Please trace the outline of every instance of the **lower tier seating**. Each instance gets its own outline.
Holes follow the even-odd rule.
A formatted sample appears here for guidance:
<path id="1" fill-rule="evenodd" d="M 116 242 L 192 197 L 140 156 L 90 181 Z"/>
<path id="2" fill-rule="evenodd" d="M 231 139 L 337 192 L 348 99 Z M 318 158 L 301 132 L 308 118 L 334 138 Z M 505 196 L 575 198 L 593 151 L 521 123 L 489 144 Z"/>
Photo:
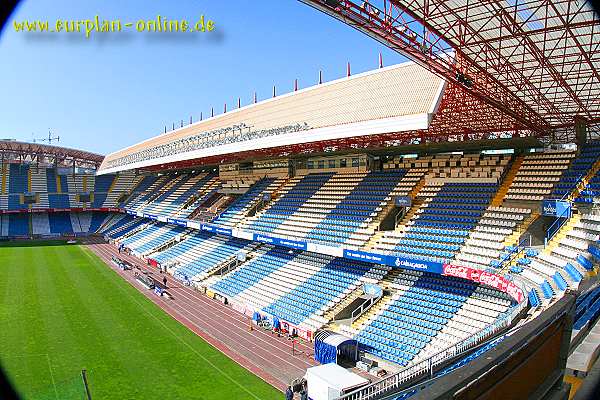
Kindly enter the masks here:
<path id="1" fill-rule="evenodd" d="M 254 247 L 253 243 L 234 238 L 229 238 L 218 235 L 200 232 L 193 232 L 186 236 L 180 242 L 165 250 L 149 256 L 165 267 L 172 267 L 173 275 L 182 279 L 191 281 L 203 278 L 207 271 L 235 258 L 240 250 L 247 251 Z"/>
<path id="2" fill-rule="evenodd" d="M 118 240 L 121 244 L 139 254 L 145 254 L 173 239 L 178 235 L 182 233 L 186 228 L 180 226 L 176 226 L 160 223 L 147 223 L 145 227 L 125 238 L 121 240 Z"/>
<path id="3" fill-rule="evenodd" d="M 226 296 L 230 302 L 246 305 L 251 305 L 254 309 L 277 317 L 292 324 L 314 330 L 322 326 L 324 322 L 322 316 L 324 312 L 342 300 L 345 296 L 364 282 L 375 282 L 381 279 L 388 270 L 384 267 L 348 261 L 314 253 L 290 251 L 266 245 L 251 254 L 251 259 L 212 285 L 211 289 Z"/>
<path id="4" fill-rule="evenodd" d="M 394 280 L 395 292 L 386 306 L 364 323 L 355 336 L 364 351 L 404 366 L 418 362 L 450 346 L 458 343 L 494 322 L 510 309 L 512 303 L 502 294 L 463 280 L 439 276 L 417 271 L 403 271 Z"/>

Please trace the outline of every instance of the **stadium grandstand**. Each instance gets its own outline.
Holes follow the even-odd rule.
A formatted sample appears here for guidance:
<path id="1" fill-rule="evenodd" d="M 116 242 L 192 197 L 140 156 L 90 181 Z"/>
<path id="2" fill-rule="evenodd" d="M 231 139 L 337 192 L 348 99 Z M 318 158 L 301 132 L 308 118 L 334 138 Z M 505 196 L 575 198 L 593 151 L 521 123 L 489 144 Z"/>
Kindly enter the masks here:
<path id="1" fill-rule="evenodd" d="M 307 4 L 359 30 L 408 57 L 410 61 L 295 90 L 184 126 L 105 156 L 60 147 L 7 141 L 1 142 L 0 233 L 4 239 L 95 236 L 92 248 L 129 282 L 139 278 L 124 265 L 138 265 L 136 274 L 167 273 L 179 286 L 147 296 L 195 332 L 205 332 L 215 346 L 266 381 L 281 390 L 305 377 L 311 399 L 578 398 L 600 379 L 597 360 L 600 350 L 600 100 L 599 18 L 588 3 L 577 1 L 455 1 L 383 0 L 379 1 L 301 0 Z M 330 382 L 312 373 L 327 364 L 338 364 L 363 380 L 357 385 Z M 290 343 L 297 348 L 274 359 Z"/>

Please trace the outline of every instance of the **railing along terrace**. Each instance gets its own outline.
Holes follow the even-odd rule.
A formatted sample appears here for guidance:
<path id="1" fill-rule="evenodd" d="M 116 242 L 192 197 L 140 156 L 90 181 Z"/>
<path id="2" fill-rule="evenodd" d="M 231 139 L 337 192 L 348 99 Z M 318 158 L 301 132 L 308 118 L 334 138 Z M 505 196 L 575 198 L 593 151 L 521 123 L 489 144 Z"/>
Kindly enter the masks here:
<path id="1" fill-rule="evenodd" d="M 567 221 L 569 221 L 572 216 L 571 208 L 572 206 L 571 204 L 570 207 L 564 210 L 563 211 L 550 226 L 547 231 L 544 242 L 545 248 L 548 244 L 548 243 Z"/>
<path id="2" fill-rule="evenodd" d="M 511 310 L 505 317 L 482 329 L 466 339 L 457 344 L 452 345 L 445 349 L 433 355 L 429 358 L 421 361 L 377 382 L 373 383 L 341 396 L 336 400 L 369 400 L 401 388 L 401 386 L 416 379 L 426 376 L 432 377 L 435 368 L 452 358 L 459 356 L 484 340 L 493 336 L 502 330 L 510 326 L 515 319 L 527 305 L 527 301 L 524 300 Z"/>
<path id="3" fill-rule="evenodd" d="M 515 248 L 510 251 L 509 254 L 510 257 L 505 259 L 499 264 L 498 269 L 503 267 L 505 265 L 510 265 L 521 252 L 529 247 L 531 247 L 531 235 L 530 235 L 526 237 L 523 237 L 521 241 L 515 246 Z M 529 244 L 530 245 L 525 245 L 525 244 L 528 240 Z"/>
<path id="4" fill-rule="evenodd" d="M 267 129 L 253 131 L 251 127 L 241 122 L 240 124 L 229 127 L 203 132 L 168 143 L 156 146 L 130 154 L 111 160 L 107 161 L 107 168 L 118 167 L 124 165 L 168 156 L 222 145 L 247 141 L 260 138 L 304 131 L 310 129 L 308 123 L 300 123 Z"/>

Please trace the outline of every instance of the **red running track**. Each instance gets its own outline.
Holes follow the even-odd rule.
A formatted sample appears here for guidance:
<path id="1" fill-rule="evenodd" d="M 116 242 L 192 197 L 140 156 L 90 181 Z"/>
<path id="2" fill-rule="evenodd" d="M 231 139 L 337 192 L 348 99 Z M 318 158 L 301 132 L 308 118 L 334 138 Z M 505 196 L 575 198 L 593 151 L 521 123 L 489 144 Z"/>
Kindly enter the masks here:
<path id="1" fill-rule="evenodd" d="M 109 266 L 148 298 L 158 305 L 174 318 L 243 367 L 283 392 L 292 380 L 304 375 L 306 368 L 317 365 L 312 356 L 313 350 L 310 344 L 295 343 L 295 354 L 292 356 L 292 342 L 260 328 L 250 331 L 250 319 L 218 301 L 210 298 L 178 282 L 169 275 L 169 292 L 174 298 L 170 300 L 160 297 L 136 283 L 132 271 L 123 271 L 111 264 L 111 257 L 115 255 L 128 261 L 147 271 L 161 281 L 163 276 L 155 269 L 147 266 L 138 258 L 121 253 L 113 246 L 107 243 L 89 243 L 85 245 L 96 254 Z"/>

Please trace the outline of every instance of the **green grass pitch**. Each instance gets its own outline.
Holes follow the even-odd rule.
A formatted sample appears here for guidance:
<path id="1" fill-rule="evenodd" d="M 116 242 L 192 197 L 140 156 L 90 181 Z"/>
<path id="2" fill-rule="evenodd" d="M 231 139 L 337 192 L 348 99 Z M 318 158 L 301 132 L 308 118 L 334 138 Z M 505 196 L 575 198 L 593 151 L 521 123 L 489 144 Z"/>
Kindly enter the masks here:
<path id="1" fill-rule="evenodd" d="M 91 252 L 81 246 L 52 242 L 21 244 L 10 243 L 0 246 L 0 365 L 19 393 L 26 399 L 82 399 L 84 394 L 80 376 L 81 369 L 88 369 L 92 399 L 279 399 L 283 397 L 281 393 L 231 360 L 176 321 L 120 277 Z"/>

